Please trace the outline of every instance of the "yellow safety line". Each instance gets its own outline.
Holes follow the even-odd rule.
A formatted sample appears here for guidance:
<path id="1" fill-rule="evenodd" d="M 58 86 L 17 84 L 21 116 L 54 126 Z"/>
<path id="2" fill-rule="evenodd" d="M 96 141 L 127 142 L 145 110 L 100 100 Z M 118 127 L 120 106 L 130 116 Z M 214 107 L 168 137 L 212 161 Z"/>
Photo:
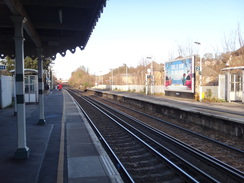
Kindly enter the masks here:
<path id="1" fill-rule="evenodd" d="M 65 101 L 64 99 L 63 105 L 63 112 L 62 116 L 61 129 L 60 146 L 59 157 L 58 166 L 57 179 L 57 183 L 63 183 L 64 163 L 64 137 L 65 121 L 65 117 L 66 119 L 65 112 Z M 64 98 L 64 96 L 62 97 Z"/>

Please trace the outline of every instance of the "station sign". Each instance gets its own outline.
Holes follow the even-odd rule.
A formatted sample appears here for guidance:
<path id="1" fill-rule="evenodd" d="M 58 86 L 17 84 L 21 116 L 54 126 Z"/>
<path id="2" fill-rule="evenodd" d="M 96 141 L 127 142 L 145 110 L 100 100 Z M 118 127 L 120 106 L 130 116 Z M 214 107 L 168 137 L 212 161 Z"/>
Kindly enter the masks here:
<path id="1" fill-rule="evenodd" d="M 0 70 L 6 70 L 6 65 L 0 65 Z"/>

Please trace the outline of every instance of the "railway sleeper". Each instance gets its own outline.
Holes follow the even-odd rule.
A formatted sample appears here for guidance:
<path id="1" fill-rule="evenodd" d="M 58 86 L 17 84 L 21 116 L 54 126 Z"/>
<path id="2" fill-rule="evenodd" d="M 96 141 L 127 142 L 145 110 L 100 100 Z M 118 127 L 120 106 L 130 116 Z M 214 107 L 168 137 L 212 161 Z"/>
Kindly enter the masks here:
<path id="1" fill-rule="evenodd" d="M 138 155 L 145 154 L 149 153 L 144 149 L 140 149 L 136 150 L 133 148 L 133 150 L 129 151 L 127 150 L 125 153 L 125 154 L 133 156 Z"/>
<path id="2" fill-rule="evenodd" d="M 157 160 L 154 159 L 150 160 L 149 161 L 147 160 L 138 162 L 134 162 L 128 163 L 126 164 L 130 166 L 135 166 L 135 167 L 139 166 L 143 167 L 144 166 L 157 166 L 158 164 L 163 165 L 162 162 L 161 162 Z"/>
<path id="3" fill-rule="evenodd" d="M 135 181 L 136 182 L 165 182 L 167 181 L 171 183 L 172 182 L 182 182 L 184 181 L 180 180 L 180 177 L 173 172 L 171 171 L 167 171 L 160 173 L 150 174 L 134 175 L 133 178 Z"/>
<path id="4" fill-rule="evenodd" d="M 138 170 L 147 172 L 152 173 L 156 173 L 163 170 L 166 171 L 168 170 L 168 167 L 162 164 L 156 164 L 158 165 L 154 165 L 144 166 L 146 165 L 142 166 L 137 166 L 135 167 L 134 165 L 133 170 Z"/>
<path id="5" fill-rule="evenodd" d="M 151 154 L 147 152 L 147 153 L 142 154 L 130 155 L 129 158 L 135 160 L 140 160 L 149 159 L 150 161 L 151 155 Z"/>
<path id="6" fill-rule="evenodd" d="M 138 144 L 133 144 L 133 146 L 126 146 L 123 144 L 116 144 L 115 150 L 116 149 L 123 149 L 127 150 L 134 149 L 139 149 L 142 147 Z"/>

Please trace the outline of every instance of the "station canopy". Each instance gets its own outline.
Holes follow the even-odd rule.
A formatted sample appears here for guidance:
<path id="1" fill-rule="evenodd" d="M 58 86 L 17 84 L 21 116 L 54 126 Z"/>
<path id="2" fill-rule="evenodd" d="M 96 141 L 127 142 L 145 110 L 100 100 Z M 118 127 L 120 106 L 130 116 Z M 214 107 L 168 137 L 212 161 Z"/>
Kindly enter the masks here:
<path id="1" fill-rule="evenodd" d="M 13 16 L 20 16 L 25 17 L 26 22 L 24 24 L 24 55 L 36 58 L 36 48 L 42 48 L 43 51 L 42 55 L 46 58 L 50 58 L 54 60 L 56 58 L 56 54 L 59 53 L 63 56 L 65 56 L 67 50 L 70 50 L 73 54 L 76 50 L 76 48 L 84 49 L 95 26 L 106 4 L 106 0 L 0 0 L 0 57 L 3 58 L 6 56 L 15 57 L 15 49 L 14 36 L 15 32 L 14 28 L 14 24 L 11 18 Z"/>

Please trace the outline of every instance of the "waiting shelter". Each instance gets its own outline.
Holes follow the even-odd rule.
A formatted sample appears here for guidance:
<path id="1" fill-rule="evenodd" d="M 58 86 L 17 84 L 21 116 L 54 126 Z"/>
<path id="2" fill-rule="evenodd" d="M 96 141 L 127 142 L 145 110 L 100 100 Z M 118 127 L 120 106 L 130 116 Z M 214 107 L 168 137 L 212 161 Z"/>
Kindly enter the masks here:
<path id="1" fill-rule="evenodd" d="M 226 72 L 226 74 L 224 75 L 220 75 L 219 80 L 219 87 L 220 91 L 218 92 L 222 92 L 222 96 L 224 96 L 224 100 L 225 99 L 230 102 L 231 101 L 241 101 L 243 104 L 244 102 L 244 66 L 239 66 L 235 67 L 227 67 L 221 70 Z"/>
<path id="2" fill-rule="evenodd" d="M 25 103 L 37 103 L 38 101 L 38 71 L 34 69 L 30 69 L 26 68 L 25 70 L 24 68 L 24 78 L 25 88 L 24 86 L 25 92 Z M 16 71 L 14 70 L 10 71 L 13 73 Z M 14 89 L 15 87 L 15 82 L 14 83 Z M 15 79 L 15 78 L 12 80 L 15 81 Z M 16 76 L 12 76 L 14 77 Z M 14 91 L 15 92 L 15 88 Z M 15 97 L 15 93 L 14 94 Z"/>
<path id="3" fill-rule="evenodd" d="M 25 102 L 28 103 L 33 103 L 33 102 L 37 103 L 38 101 L 38 71 L 33 69 L 24 69 L 24 73 L 25 87 Z"/>

